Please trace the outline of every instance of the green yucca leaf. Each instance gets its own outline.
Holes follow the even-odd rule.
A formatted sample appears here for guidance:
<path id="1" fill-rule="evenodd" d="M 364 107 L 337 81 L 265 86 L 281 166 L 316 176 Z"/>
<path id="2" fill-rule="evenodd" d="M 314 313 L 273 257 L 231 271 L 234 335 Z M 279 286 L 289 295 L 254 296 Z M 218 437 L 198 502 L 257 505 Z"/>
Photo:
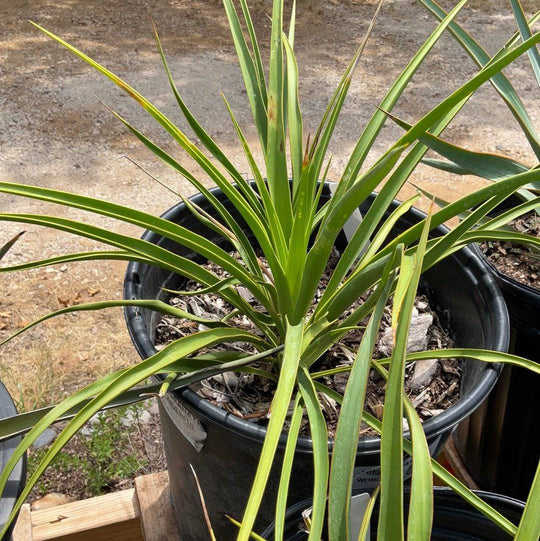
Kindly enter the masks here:
<path id="1" fill-rule="evenodd" d="M 285 238 L 289 238 L 292 227 L 293 216 L 285 149 L 284 100 L 285 81 L 283 59 L 283 0 L 275 0 L 273 4 L 268 91 L 267 118 L 266 164 L 269 189 L 284 231 Z"/>
<path id="2" fill-rule="evenodd" d="M 530 168 L 509 158 L 502 156 L 487 153 L 473 152 L 449 143 L 427 132 L 418 139 L 431 149 L 437 152 L 454 163 L 458 165 L 469 174 L 473 174 L 489 180 L 497 180 L 528 171 Z M 394 122 L 407 131 L 411 129 L 411 125 L 395 116 L 388 113 L 388 115 Z M 540 189 L 540 181 L 537 188 Z"/>
<path id="3" fill-rule="evenodd" d="M 178 359 L 198 350 L 202 347 L 209 347 L 218 343 L 234 341 L 247 341 L 265 349 L 267 345 L 257 337 L 240 329 L 222 328 L 204 331 L 179 339 L 152 356 L 134 366 L 116 374 L 115 378 L 106 380 L 108 384 L 87 404 L 81 409 L 62 431 L 47 452 L 33 474 L 28 480 L 15 505 L 6 524 L 0 534 L 1 538 L 36 483 L 52 460 L 64 446 L 93 415 L 122 393 L 148 378 Z M 4 489 L 9 475 L 16 462 L 11 459 L 0 476 L 0 494 Z M 23 440 L 19 446 L 21 453 L 14 452 L 12 459 L 26 450 L 35 432 L 31 431 Z M 74 405 L 75 398 L 66 398 L 59 407 L 67 411 Z M 51 423 L 46 421 L 46 416 L 32 429 L 39 433 Z M 48 415 L 54 417 L 60 411 L 55 408 Z"/>
<path id="4" fill-rule="evenodd" d="M 28 263 L 22 263 L 19 265 L 14 265 L 7 267 L 0 267 L 0 272 L 11 272 L 23 270 L 36 269 L 42 267 L 46 267 L 50 265 L 59 265 L 63 263 L 71 263 L 81 261 L 99 261 L 103 260 L 118 261 L 138 261 L 142 263 L 151 263 L 151 260 L 135 254 L 121 250 L 113 250 L 111 251 L 89 252 L 81 252 L 74 254 L 68 254 L 36 261 L 32 261 Z"/>
<path id="5" fill-rule="evenodd" d="M 83 261 L 106 260 L 137 261 L 144 263 L 150 263 L 150 260 L 136 254 L 121 250 L 105 251 L 85 252 L 63 255 L 27 263 L 17 265 L 0 267 L 0 273 L 39 268 L 41 267 L 66 263 Z"/>
<path id="6" fill-rule="evenodd" d="M 292 46 L 284 35 L 283 42 L 286 54 L 287 78 L 287 111 L 290 149 L 292 168 L 293 190 L 293 197 L 296 192 L 302 171 L 303 155 L 303 142 L 302 119 L 300 109 L 298 94 L 298 67 Z"/>
<path id="7" fill-rule="evenodd" d="M 480 86 L 529 49 L 540 41 L 540 33 L 535 35 L 517 47 L 504 54 L 495 61 L 487 65 L 477 74 L 435 107 L 418 122 L 403 136 L 394 144 L 393 148 L 405 144 L 412 142 L 422 135 L 437 121 L 448 114 L 449 109 L 459 105 L 464 99 L 468 99 Z"/>
<path id="8" fill-rule="evenodd" d="M 402 254 L 399 275 L 394 295 L 392 314 L 393 351 L 386 390 L 382 425 L 383 429 L 381 437 L 381 498 L 378 528 L 378 535 L 381 541 L 404 539 L 403 512 L 403 448 L 402 441 L 403 407 L 402 395 L 404 386 L 405 364 L 411 315 L 422 270 L 430 226 L 431 213 L 429 213 L 426 220 L 416 252 L 410 255 L 406 252 Z M 420 458 L 424 456 L 422 442 L 420 438 Z M 413 464 L 417 452 L 413 440 Z"/>
<path id="9" fill-rule="evenodd" d="M 435 30 L 417 52 L 407 66 L 393 84 L 380 105 L 381 109 L 389 111 L 391 110 L 430 51 L 437 42 L 447 27 L 453 19 L 465 5 L 468 0 L 461 0 Z M 385 115 L 381 110 L 377 110 L 371 118 L 358 141 L 346 167 L 341 179 L 345 187 L 355 180 L 364 162 L 367 155 L 386 120 Z"/>
<path id="10" fill-rule="evenodd" d="M 524 41 L 530 38 L 532 34 L 526 18 L 519 0 L 511 0 L 511 4 L 521 37 Z M 535 46 L 527 51 L 530 62 L 538 84 L 540 87 L 540 53 Z"/>
<path id="11" fill-rule="evenodd" d="M 23 231 L 21 232 L 20 232 L 16 235 L 9 241 L 2 246 L 0 248 L 0 260 L 2 259 L 13 246 L 22 236 L 25 232 Z"/>
<path id="12" fill-rule="evenodd" d="M 222 164 L 236 182 L 243 182 L 243 177 L 225 155 L 221 149 L 204 129 L 193 115 L 187 106 L 179 93 L 168 65 L 158 32 L 152 17 L 150 16 L 151 22 L 159 53 L 172 90 L 176 100 L 184 116 L 196 135 L 213 156 Z M 255 199 L 251 199 L 251 204 L 255 203 Z"/>
<path id="13" fill-rule="evenodd" d="M 225 103 L 251 169 L 254 176 L 258 192 L 262 200 L 270 231 L 269 240 L 276 255 L 270 252 L 269 263 L 270 268 L 273 269 L 277 283 L 285 286 L 286 282 L 283 271 L 283 267 L 287 258 L 287 242 L 273 201 L 270 196 L 267 184 L 257 166 L 255 160 L 244 135 L 227 101 L 224 96 Z M 264 248 L 264 243 L 260 243 L 264 253 L 268 252 Z"/>
<path id="14" fill-rule="evenodd" d="M 290 478 L 292 470 L 297 441 L 301 425 L 304 409 L 300 393 L 298 393 L 294 401 L 284 454 L 278 492 L 276 499 L 275 528 L 275 539 L 282 539 L 284 534 L 285 520 L 285 516 L 287 508 L 287 501 Z"/>
<path id="15" fill-rule="evenodd" d="M 439 350 L 432 350 L 407 354 L 407 362 L 426 359 L 465 358 L 478 360 L 487 363 L 502 363 L 523 368 L 531 371 L 540 374 L 540 363 L 535 362 L 525 358 L 511 354 L 495 351 L 481 349 L 461 348 L 448 348 Z M 390 363 L 391 358 L 387 358 L 378 360 L 379 364 L 384 365 Z"/>
<path id="16" fill-rule="evenodd" d="M 517 189 L 531 181 L 535 181 L 540 179 L 540 171 L 533 170 L 524 173 L 503 179 L 496 183 L 491 184 L 457 200 L 447 205 L 435 213 L 432 218 L 431 223 L 432 228 L 436 227 L 474 207 L 490 198 L 497 197 L 504 195 L 509 195 Z M 390 252 L 395 244 L 402 243 L 406 245 L 410 244 L 417 240 L 422 229 L 424 221 L 422 221 L 408 229 L 407 231 L 399 235 L 379 252 L 378 257 L 382 257 Z"/>
<path id="17" fill-rule="evenodd" d="M 229 325 L 218 320 L 211 320 L 199 317 L 164 302 L 157 300 L 113 300 L 75 305 L 60 309 L 35 320 L 25 326 L 7 338 L 0 342 L 0 346 L 11 340 L 22 333 L 35 326 L 54 317 L 64 314 L 82 311 L 93 311 L 102 310 L 107 308 L 133 306 L 152 310 L 172 316 L 197 322 L 209 328 L 225 327 Z"/>
<path id="18" fill-rule="evenodd" d="M 496 229 L 504 226 L 518 217 L 534 209 L 540 214 L 538 208 L 540 205 L 540 196 L 516 206 L 481 224 L 483 229 Z"/>
<path id="19" fill-rule="evenodd" d="M 51 189 L 0 182 L 0 192 L 8 193 L 72 207 L 99 214 L 136 225 L 144 229 L 151 230 L 195 251 L 213 261 L 234 275 L 236 271 L 230 272 L 234 269 L 240 272 L 247 283 L 253 280 L 246 272 L 244 268 L 225 251 L 206 238 L 189 230 L 184 227 L 153 215 L 106 201 Z M 73 225 L 77 222 L 71 221 Z M 81 224 L 79 228 L 85 227 Z"/>
<path id="20" fill-rule="evenodd" d="M 468 502 L 475 508 L 504 530 L 511 535 L 515 535 L 517 531 L 517 527 L 505 517 L 486 503 L 478 496 L 457 479 L 434 459 L 431 457 L 431 467 L 434 474 L 436 476 L 460 496 Z M 382 431 L 382 423 L 367 412 L 364 412 L 363 421 L 380 434 Z M 403 437 L 403 449 L 407 454 L 412 455 L 412 449 L 411 442 Z"/>
<path id="21" fill-rule="evenodd" d="M 244 37 L 236 11 L 232 0 L 223 0 L 223 2 L 231 31 L 237 54 L 253 116 L 259 137 L 263 154 L 266 154 L 267 142 L 267 107 L 266 86 L 264 82 L 264 72 L 260 63 L 260 55 L 256 54 L 256 61 L 254 61 L 251 55 L 246 41 Z M 244 13 L 250 12 L 245 8 Z M 254 45 L 257 53 L 258 47 Z M 244 8 L 244 1 L 241 6 Z M 253 25 L 248 24 L 248 28 Z"/>
<path id="22" fill-rule="evenodd" d="M 540 535 L 540 464 L 539 462 L 532 484 L 523 514 L 520 521 L 515 541 L 526 541 L 538 539 Z"/>
<path id="23" fill-rule="evenodd" d="M 345 541 L 349 540 L 350 506 L 350 499 L 354 466 L 357 452 L 358 440 L 365 395 L 372 356 L 378 337 L 381 319 L 393 281 L 392 271 L 394 262 L 392 257 L 384 271 L 379 288 L 381 292 L 378 300 L 367 327 L 364 333 L 347 383 L 337 427 L 332 458 L 332 462 L 329 489 L 328 519 L 329 527 L 329 541 Z"/>
<path id="24" fill-rule="evenodd" d="M 286 334 L 278 384 L 271 405 L 271 414 L 257 470 L 248 502 L 245 509 L 241 527 L 238 537 L 238 541 L 247 541 L 254 524 L 270 472 L 281 433 L 295 384 L 300 357 L 304 325 L 301 321 L 298 325 L 288 325 Z"/>
<path id="25" fill-rule="evenodd" d="M 431 532 L 433 512 L 433 478 L 430 461 L 430 452 L 421 421 L 410 399 L 403 392 L 403 403 L 411 435 L 413 461 L 409 509 L 407 527 L 407 541 L 429 541 L 431 537 Z"/>
<path id="26" fill-rule="evenodd" d="M 22 214 L 11 215 L 5 214 L 0 214 L 0 221 L 13 221 L 45 226 L 67 232 L 72 233 L 117 247 L 130 250 L 136 254 L 140 254 L 147 260 L 153 264 L 172 271 L 210 287 L 220 281 L 217 276 L 189 259 L 182 257 L 149 242 L 116 233 L 89 225 L 66 219 L 36 215 Z M 234 291 L 228 290 L 223 292 L 223 297 L 234 306 L 244 313 L 249 314 L 252 321 L 256 322 L 267 336 L 272 337 L 273 332 L 258 316 L 256 311 Z M 279 317 L 274 317 L 274 321 L 279 321 Z M 271 305 L 269 312 L 273 312 Z M 262 303 L 267 303 L 265 298 Z M 0 182 L 0 192 L 2 187 Z M 259 283 L 257 288 L 261 287 Z"/>
<path id="27" fill-rule="evenodd" d="M 431 534 L 433 507 L 433 476 L 431 468 L 431 456 L 420 418 L 407 395 L 403 391 L 403 406 L 407 419 L 411 436 L 412 450 L 412 472 L 407 530 L 407 539 L 411 541 L 422 540 L 429 541 Z M 388 378 L 388 373 L 377 360 L 371 362 L 386 381 Z"/>
<path id="28" fill-rule="evenodd" d="M 322 534 L 322 530 L 324 525 L 329 467 L 328 438 L 327 425 L 321 407 L 314 384 L 306 368 L 302 366 L 298 372 L 298 386 L 305 405 L 309 420 L 313 449 L 314 476 L 313 495 L 313 509 L 311 517 L 311 526 L 308 541 L 320 541 Z"/>
<path id="29" fill-rule="evenodd" d="M 53 39 L 107 77 L 141 105 L 173 138 L 188 154 L 216 183 L 224 192 L 250 226 L 257 237 L 259 230 L 263 227 L 253 209 L 247 203 L 240 194 L 228 181 L 208 157 L 204 155 L 192 141 L 158 109 L 143 96 L 124 81 L 101 65 L 57 36 L 36 24 L 31 23 L 37 28 Z"/>
<path id="30" fill-rule="evenodd" d="M 519 96 L 509 81 L 504 74 L 501 72 L 491 77 L 490 82 L 502 98 L 521 127 L 531 147 L 539 160 L 540 158 L 540 141 L 527 112 Z M 464 50 L 479 67 L 483 67 L 493 60 L 480 45 L 460 26 L 454 20 L 447 28 Z M 440 20 L 446 17 L 446 13 L 437 3 L 432 0 L 420 0 L 420 2 Z M 519 35 L 517 33 L 493 58 L 497 58 L 510 48 L 511 45 Z M 532 22 L 540 17 L 540 11 L 532 18 Z"/>
<path id="31" fill-rule="evenodd" d="M 478 229 L 464 234 L 461 243 L 462 245 L 466 245 L 472 242 L 477 242 L 486 240 L 493 240 L 508 241 L 520 244 L 532 246 L 540 249 L 540 238 L 530 235 L 508 231 L 497 230 L 495 231 L 482 229 Z"/>
<path id="32" fill-rule="evenodd" d="M 235 239 L 232 243 L 242 256 L 249 269 L 255 274 L 260 274 L 253 248 L 247 238 L 245 233 L 221 201 L 194 176 L 185 168 L 161 148 L 156 145 L 129 123 L 120 115 L 114 111 L 111 111 L 145 146 L 159 158 L 173 169 L 178 172 L 196 188 L 216 210 L 234 234 Z M 240 213 L 244 215 L 251 229 L 268 258 L 270 264 L 276 267 L 271 244 L 267 236 L 265 225 L 265 219 L 257 204 L 253 208 L 253 215 L 245 211 L 247 203 L 238 193 L 231 199 Z M 218 185 L 223 189 L 224 193 L 229 193 L 236 191 L 234 187 L 229 186 L 228 182 L 223 183 L 218 181 Z M 250 192 L 251 188 L 242 185 L 245 193 Z"/>
<path id="33" fill-rule="evenodd" d="M 241 369 L 245 372 L 255 374 L 276 381 L 276 376 L 256 368 L 252 368 L 246 365 L 281 352 L 284 346 L 278 346 L 253 355 L 219 351 L 204 355 L 182 359 L 172 363 L 159 372 L 160 374 L 187 372 L 185 375 L 179 376 L 169 385 L 169 391 L 180 389 L 188 386 L 196 382 L 224 372 Z M 57 405 L 19 414 L 8 418 L 0 419 L 0 442 L 24 433 L 31 429 L 42 419 L 55 409 L 62 405 Z M 89 402 L 96 393 L 108 383 L 127 369 L 124 369 L 102 378 L 86 388 L 71 396 L 77 398 L 73 401 L 74 405 L 68 411 L 58 410 L 53 422 L 63 421 L 72 418 Z M 109 409 L 134 403 L 156 395 L 160 390 L 162 383 L 154 383 L 145 385 L 137 386 L 124 392 L 101 409 Z M 33 434 L 34 440 L 39 435 L 36 430 Z"/>
<path id="34" fill-rule="evenodd" d="M 377 486 L 371 495 L 368 505 L 364 513 L 364 515 L 358 534 L 357 541 L 367 541 L 367 537 L 370 525 L 372 515 L 375 504 L 378 497 L 380 493 L 380 486 Z"/>

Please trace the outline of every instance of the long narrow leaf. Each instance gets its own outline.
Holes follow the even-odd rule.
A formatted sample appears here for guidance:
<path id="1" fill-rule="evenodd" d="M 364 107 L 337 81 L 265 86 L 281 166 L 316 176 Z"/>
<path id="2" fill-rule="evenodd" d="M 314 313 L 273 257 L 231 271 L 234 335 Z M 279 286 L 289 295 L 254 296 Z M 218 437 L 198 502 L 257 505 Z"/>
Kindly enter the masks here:
<path id="1" fill-rule="evenodd" d="M 251 106 L 253 116 L 259 137 L 263 154 L 266 155 L 267 141 L 267 116 L 266 111 L 267 103 L 267 99 L 265 95 L 258 66 L 258 62 L 254 62 L 244 37 L 236 11 L 232 0 L 223 0 L 224 5 L 240 65 L 248 98 Z"/>
<path id="2" fill-rule="evenodd" d="M 524 41 L 530 38 L 532 34 L 528 24 L 519 0 L 511 0 L 511 4 L 518 27 L 523 40 Z M 534 73 L 538 84 L 540 87 L 540 53 L 536 47 L 532 47 L 527 53 Z"/>
<path id="3" fill-rule="evenodd" d="M 448 15 L 438 26 L 414 56 L 407 66 L 396 80 L 379 106 L 384 110 L 390 111 L 393 107 L 424 60 L 430 51 L 435 45 L 447 27 L 453 19 L 465 5 L 468 0 L 461 0 Z M 360 138 L 351 156 L 341 179 L 345 187 L 356 178 L 373 143 L 385 122 L 386 119 L 384 114 L 381 110 L 377 110 L 369 121 Z"/>
<path id="4" fill-rule="evenodd" d="M 25 232 L 21 231 L 6 243 L 2 246 L 0 248 L 0 260 L 2 259 L 13 246 L 22 236 Z"/>
<path id="5" fill-rule="evenodd" d="M 276 501 L 275 526 L 275 539 L 282 539 L 284 535 L 285 522 L 285 518 L 287 507 L 287 500 L 296 446 L 304 410 L 300 392 L 296 397 L 293 405 L 291 418 L 283 460 L 279 486 Z"/>
<path id="6" fill-rule="evenodd" d="M 168 65 L 158 32 L 152 17 L 150 17 L 159 53 L 173 93 L 182 113 L 197 136 L 204 145 L 212 154 L 225 168 L 236 182 L 240 182 L 244 179 L 242 176 L 211 137 L 200 124 L 191 112 L 184 101 L 179 92 L 174 81 L 172 74 Z M 252 205 L 256 201 L 251 199 Z"/>
<path id="7" fill-rule="evenodd" d="M 245 509 L 241 527 L 238 537 L 238 541 L 247 541 L 254 524 L 271 468 L 295 384 L 302 343 L 303 321 L 297 325 L 287 327 L 285 345 L 279 380 L 272 403 L 270 420 L 267 428 L 267 432 L 261 452 L 259 463 L 248 502 Z"/>
<path id="8" fill-rule="evenodd" d="M 202 318 L 164 302 L 157 300 L 142 300 L 121 300 L 105 301 L 75 305 L 63 308 L 45 315 L 29 323 L 4 340 L 0 341 L 0 346 L 33 327 L 47 320 L 60 315 L 82 311 L 96 311 L 114 307 L 136 306 L 135 307 L 148 309 L 172 316 L 197 322 L 209 328 L 224 327 L 229 326 L 219 320 L 211 320 L 206 318 Z"/>
<path id="9" fill-rule="evenodd" d="M 143 240 L 121 235 L 104 229 L 70 220 L 59 218 L 36 215 L 16 214 L 17 215 L 0 214 L 0 220 L 28 223 L 45 226 L 82 236 L 142 255 L 147 260 L 153 264 L 172 271 L 210 287 L 220 281 L 216 275 L 208 271 L 203 267 L 188 259 L 177 255 L 158 246 Z M 250 316 L 253 321 L 261 324 L 261 320 L 247 302 L 231 290 L 223 291 L 223 296 L 234 306 Z M 273 334 L 267 326 L 263 324 L 264 331 L 269 337 Z M 273 307 L 269 306 L 270 313 Z M 266 304 L 266 299 L 261 302 Z"/>
<path id="10" fill-rule="evenodd" d="M 103 260 L 135 261 L 145 263 L 150 263 L 152 261 L 136 254 L 121 250 L 106 251 L 84 252 L 72 254 L 68 254 L 51 258 L 44 259 L 11 266 L 0 267 L 0 273 L 33 269 L 53 265 L 74 262 L 86 261 Z"/>
<path id="11" fill-rule="evenodd" d="M 63 447 L 88 420 L 103 407 L 123 392 L 148 378 L 180 357 L 186 356 L 202 347 L 208 347 L 222 342 L 244 340 L 260 345 L 265 348 L 264 344 L 255 336 L 237 329 L 212 329 L 182 338 L 171 344 L 153 356 L 122 372 L 110 382 L 108 386 L 86 405 L 81 410 L 68 424 L 53 443 L 23 489 L 3 529 L 0 533 L 1 538 L 36 483 L 52 460 Z M 44 417 L 23 440 L 17 449 L 25 451 L 35 432 L 40 432 L 47 424 Z M 0 494 L 4 489 L 11 469 L 17 462 L 10 461 L 0 476 Z M 73 406 L 72 401 L 68 398 L 59 406 L 67 411 Z M 48 414 L 53 417 L 59 412 L 56 408 Z"/>
<path id="12" fill-rule="evenodd" d="M 403 453 L 402 436 L 403 414 L 402 392 L 404 385 L 405 363 L 411 315 L 420 278 L 430 225 L 431 214 L 428 215 L 416 253 L 412 256 L 406 253 L 401 257 L 400 274 L 396 287 L 392 315 L 393 351 L 386 391 L 383 418 L 383 432 L 381 438 L 381 500 L 378 530 L 381 541 L 403 539 Z M 420 459 L 424 447 L 420 444 Z M 415 448 L 413 444 L 413 463 L 415 456 Z"/>
<path id="13" fill-rule="evenodd" d="M 538 159 L 540 159 L 540 142 L 526 109 L 523 104 L 519 96 L 505 75 L 501 72 L 493 76 L 489 81 L 502 98 L 521 127 Z M 453 20 L 448 29 L 456 40 L 477 65 L 481 68 L 493 60 L 480 45 L 461 27 Z M 446 12 L 432 0 L 420 0 L 422 4 L 436 16 L 440 20 L 446 16 Z M 507 50 L 515 40 L 511 38 L 493 58 L 497 58 Z M 533 19 L 536 20 L 540 17 L 539 11 Z"/>
<path id="14" fill-rule="evenodd" d="M 270 56 L 270 68 L 268 90 L 268 104 L 267 109 L 268 125 L 266 155 L 267 173 L 270 192 L 280 219 L 286 238 L 290 235 L 292 227 L 292 204 L 287 169 L 285 149 L 284 104 L 283 100 L 284 94 L 283 84 L 285 79 L 283 61 L 283 0 L 275 0 L 273 4 L 271 41 Z"/>
<path id="15" fill-rule="evenodd" d="M 407 541 L 429 541 L 431 537 L 431 532 L 433 512 L 433 478 L 430 459 L 430 453 L 421 421 L 410 400 L 404 393 L 403 397 L 404 409 L 406 414 L 411 435 L 413 461 L 407 533 Z"/>
<path id="16" fill-rule="evenodd" d="M 169 392 L 186 387 L 198 381 L 226 372 L 242 369 L 243 372 L 255 374 L 271 379 L 276 379 L 275 375 L 246 366 L 251 363 L 263 359 L 282 351 L 283 346 L 278 346 L 253 355 L 242 355 L 230 352 L 220 360 L 216 354 L 193 357 L 176 361 L 158 372 L 159 374 L 186 372 L 188 373 L 175 379 L 168 388 Z M 51 406 L 5 418 L 0 420 L 0 442 L 8 439 L 26 433 L 57 406 Z M 109 409 L 127 405 L 158 395 L 162 386 L 162 382 L 134 387 L 124 392 L 101 409 Z M 110 381 L 119 375 L 123 371 L 118 371 L 94 382 L 93 387 L 84 389 L 84 396 L 79 396 L 76 404 L 56 418 L 51 422 L 58 422 L 67 420 L 75 416 L 91 399 L 85 397 L 92 397 Z M 238 358 L 234 360 L 226 360 L 231 355 Z"/>
<path id="17" fill-rule="evenodd" d="M 519 524 L 515 541 L 532 541 L 538 539 L 540 536 L 540 461 L 529 493 L 524 511 Z"/>
<path id="18" fill-rule="evenodd" d="M 293 196 L 296 192 L 297 187 L 302 172 L 303 154 L 302 141 L 303 143 L 302 119 L 300 109 L 298 94 L 298 67 L 292 46 L 289 42 L 287 38 L 283 35 L 283 43 L 285 48 L 287 63 L 287 109 L 289 137 L 290 150 L 293 176 Z"/>
<path id="19" fill-rule="evenodd" d="M 495 154 L 474 152 L 446 142 L 446 141 L 427 132 L 418 139 L 428 147 L 459 166 L 469 174 L 474 174 L 483 178 L 494 181 L 528 171 L 530 168 L 509 158 Z M 388 115 L 394 122 L 407 131 L 411 129 L 411 125 L 395 116 L 388 113 Z"/>
<path id="20" fill-rule="evenodd" d="M 377 341 L 381 318 L 387 302 L 393 279 L 390 275 L 394 265 L 393 257 L 384 271 L 379 287 L 382 291 L 363 336 L 354 361 L 344 396 L 337 427 L 333 452 L 329 490 L 328 518 L 329 528 L 329 541 L 347 541 L 349 537 L 349 525 L 350 499 L 354 466 L 357 452 L 358 440 L 367 383 L 373 352 Z"/>
<path id="21" fill-rule="evenodd" d="M 328 435 L 326 423 L 313 382 L 306 368 L 301 368 L 298 373 L 298 385 L 304 401 L 310 424 L 310 428 L 313 447 L 314 476 L 313 495 L 313 507 L 311 519 L 311 526 L 308 541 L 320 541 L 324 524 L 326 505 L 326 498 L 329 468 Z"/>

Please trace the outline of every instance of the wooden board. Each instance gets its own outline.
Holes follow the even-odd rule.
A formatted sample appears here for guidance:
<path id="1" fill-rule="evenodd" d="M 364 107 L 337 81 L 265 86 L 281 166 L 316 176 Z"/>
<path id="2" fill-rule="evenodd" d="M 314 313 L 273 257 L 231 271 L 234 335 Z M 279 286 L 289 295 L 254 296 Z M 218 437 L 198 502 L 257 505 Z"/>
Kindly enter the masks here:
<path id="1" fill-rule="evenodd" d="M 19 515 L 11 536 L 11 541 L 32 541 L 32 534 L 31 515 L 30 504 L 23 504 L 19 513 Z"/>
<path id="2" fill-rule="evenodd" d="M 40 510 L 31 511 L 30 504 L 23 505 L 10 541 L 176 541 L 180 539 L 170 501 L 168 471 L 138 477 L 135 481 L 135 488 Z"/>
<path id="3" fill-rule="evenodd" d="M 139 504 L 135 489 L 130 489 L 119 492 L 36 511 L 31 513 L 32 536 L 26 540 L 39 541 L 53 540 L 62 541 L 145 541 L 141 529 Z"/>
<path id="4" fill-rule="evenodd" d="M 145 541 L 171 541 L 180 539 L 175 520 L 170 500 L 168 471 L 165 471 L 140 477 L 135 480 L 135 484 L 141 516 L 140 515 Z"/>

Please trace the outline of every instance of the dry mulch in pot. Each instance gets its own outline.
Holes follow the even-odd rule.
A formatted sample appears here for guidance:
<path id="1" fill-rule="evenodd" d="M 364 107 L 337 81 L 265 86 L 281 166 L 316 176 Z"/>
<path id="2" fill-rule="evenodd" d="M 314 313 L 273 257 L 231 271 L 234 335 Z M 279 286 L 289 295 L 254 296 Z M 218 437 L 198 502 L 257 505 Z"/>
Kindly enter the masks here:
<path id="1" fill-rule="evenodd" d="M 275 391 L 275 382 L 255 375 L 237 372 L 222 374 L 202 381 L 191 388 L 215 405 L 249 421 L 263 424 L 267 422 L 270 405 Z M 443 412 L 459 399 L 461 372 L 458 359 L 439 360 L 433 359 L 409 364 L 406 369 L 405 388 L 422 420 L 426 420 Z M 408 346 L 408 352 L 454 347 L 453 341 L 440 323 L 426 296 L 420 294 L 416 299 L 411 322 Z M 204 318 L 221 319 L 234 309 L 214 292 L 193 296 L 174 296 L 169 299 L 170 304 Z M 352 365 L 364 330 L 360 328 L 350 332 L 327 352 L 324 359 L 317 362 L 313 369 L 319 371 Z M 160 349 L 172 341 L 203 329 L 203 326 L 191 321 L 166 315 L 162 317 L 156 329 L 156 348 Z M 383 408 L 386 382 L 373 368 L 370 373 L 365 402 L 366 409 L 381 420 Z M 374 359 L 386 358 L 391 354 L 391 300 L 383 315 Z M 327 422 L 330 438 L 335 434 L 340 405 L 323 393 L 318 394 Z M 318 381 L 340 393 L 344 392 L 349 372 L 342 372 L 335 375 L 322 378 Z M 317 292 L 314 307 L 320 297 L 339 258 L 339 253 L 335 250 Z M 249 343 L 225 344 L 220 350 L 228 349 L 251 355 L 256 352 Z M 247 317 L 239 315 L 231 318 L 229 324 L 255 332 L 255 328 Z M 245 287 L 236 286 L 238 293 L 257 310 L 262 308 Z M 225 277 L 224 270 L 209 262 L 205 267 L 221 277 Z M 202 286 L 189 280 L 182 288 L 187 291 L 195 291 Z M 375 434 L 367 425 L 363 425 L 359 435 L 366 436 Z M 268 370 L 270 363 L 262 362 L 254 365 Z M 301 433 L 310 434 L 306 419 Z M 361 304 L 365 299 L 359 298 L 348 313 Z"/>
<path id="2" fill-rule="evenodd" d="M 540 253 L 536 250 L 507 241 L 490 241 L 485 242 L 480 245 L 482 251 L 489 261 L 502 273 L 512 278 L 520 283 L 540 290 Z M 540 217 L 534 210 L 528 213 L 512 221 L 508 225 L 517 232 L 527 234 L 540 239 Z"/>

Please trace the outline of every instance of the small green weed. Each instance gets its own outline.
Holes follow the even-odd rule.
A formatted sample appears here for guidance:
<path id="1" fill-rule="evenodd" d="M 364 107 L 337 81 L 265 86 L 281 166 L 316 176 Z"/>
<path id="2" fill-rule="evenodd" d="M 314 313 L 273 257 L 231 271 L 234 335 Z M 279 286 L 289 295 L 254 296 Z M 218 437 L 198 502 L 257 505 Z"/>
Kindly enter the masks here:
<path id="1" fill-rule="evenodd" d="M 148 464 L 144 445 L 137 444 L 134 439 L 140 443 L 141 436 L 137 421 L 144 408 L 140 403 L 117 409 L 102 412 L 91 426 L 92 430 L 89 434 L 80 434 L 70 442 L 52 463 L 49 473 L 44 476 L 36 487 L 33 493 L 34 499 L 50 492 L 59 492 L 72 495 L 78 498 L 86 498 L 96 496 L 118 488 L 123 488 L 126 481 L 139 474 L 145 473 L 144 469 Z M 28 464 L 29 476 L 34 471 L 46 452 L 47 448 L 31 451 L 28 456 Z M 128 427 L 122 422 L 126 418 L 134 418 L 132 425 Z"/>

